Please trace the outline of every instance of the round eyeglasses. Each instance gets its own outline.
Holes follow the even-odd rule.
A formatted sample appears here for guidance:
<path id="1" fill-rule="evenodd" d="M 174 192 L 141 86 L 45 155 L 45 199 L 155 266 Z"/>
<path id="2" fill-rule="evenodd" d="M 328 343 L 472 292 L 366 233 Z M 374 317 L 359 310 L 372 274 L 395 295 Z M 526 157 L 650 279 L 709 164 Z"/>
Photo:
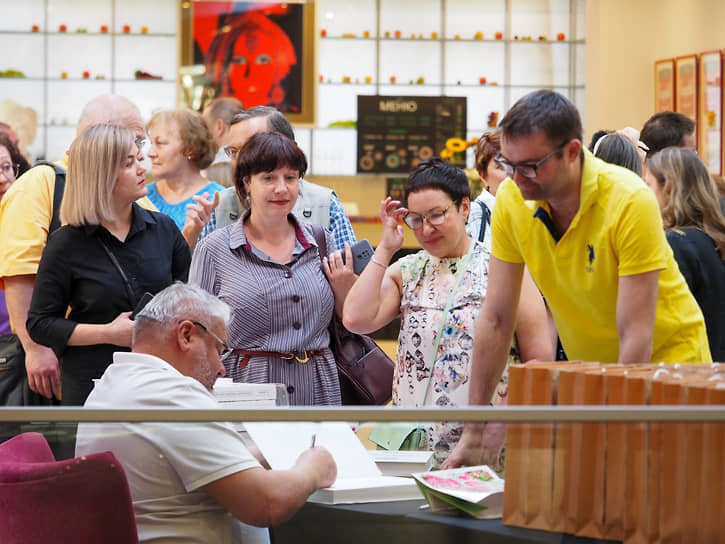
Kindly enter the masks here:
<path id="1" fill-rule="evenodd" d="M 416 230 L 421 228 L 426 221 L 431 225 L 435 226 L 443 224 L 445 221 L 445 216 L 447 211 L 454 204 L 450 203 L 445 209 L 432 211 L 425 215 L 421 215 L 413 212 L 408 212 L 403 216 L 403 220 L 410 229 Z"/>

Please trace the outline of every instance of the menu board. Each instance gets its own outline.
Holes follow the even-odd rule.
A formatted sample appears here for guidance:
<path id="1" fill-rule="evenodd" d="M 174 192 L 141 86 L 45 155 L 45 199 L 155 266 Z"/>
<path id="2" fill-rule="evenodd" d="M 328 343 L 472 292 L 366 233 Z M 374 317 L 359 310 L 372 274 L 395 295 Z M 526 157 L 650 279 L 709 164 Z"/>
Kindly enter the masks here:
<path id="1" fill-rule="evenodd" d="M 358 113 L 357 130 L 358 140 L 357 173 L 408 173 L 421 160 L 436 156 L 444 149 L 448 139 L 455 137 L 466 140 L 466 97 L 399 96 L 358 96 Z M 461 153 L 460 159 L 450 161 L 453 165 L 465 167 L 465 154 Z"/>

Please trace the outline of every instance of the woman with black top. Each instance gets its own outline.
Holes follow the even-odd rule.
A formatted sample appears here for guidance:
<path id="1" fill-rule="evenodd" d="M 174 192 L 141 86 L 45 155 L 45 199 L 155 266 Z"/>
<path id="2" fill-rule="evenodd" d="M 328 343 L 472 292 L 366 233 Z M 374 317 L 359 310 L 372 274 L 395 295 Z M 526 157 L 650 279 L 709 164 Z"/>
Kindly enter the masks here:
<path id="1" fill-rule="evenodd" d="M 683 148 L 669 147 L 648 158 L 645 180 L 655 194 L 661 209 L 667 239 L 673 250 L 676 261 L 703 313 L 713 361 L 725 361 L 725 218 L 721 210 L 717 188 L 706 167 L 694 152 Z"/>
<path id="2" fill-rule="evenodd" d="M 28 331 L 33 340 L 54 349 L 61 361 L 62 405 L 82 405 L 93 387 L 93 379 L 101 377 L 116 351 L 128 351 L 131 345 L 133 324 L 129 315 L 145 292 L 156 293 L 177 280 L 186 281 L 190 262 L 189 248 L 172 219 L 160 213 L 141 209 L 134 201 L 146 195 L 145 170 L 139 160 L 140 155 L 133 133 L 117 126 L 95 125 L 84 131 L 70 147 L 65 191 L 60 213 L 63 226 L 50 236 L 39 266 L 27 322 Z"/>

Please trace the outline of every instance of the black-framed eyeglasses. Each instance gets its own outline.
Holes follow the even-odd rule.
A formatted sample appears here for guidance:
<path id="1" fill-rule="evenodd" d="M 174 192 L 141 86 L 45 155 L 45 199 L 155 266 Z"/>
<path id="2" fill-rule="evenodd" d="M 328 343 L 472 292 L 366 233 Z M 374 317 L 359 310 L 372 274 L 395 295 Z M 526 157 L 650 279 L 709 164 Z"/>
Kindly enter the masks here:
<path id="1" fill-rule="evenodd" d="M 454 203 L 450 203 L 444 210 L 435 210 L 430 212 L 424 216 L 413 212 L 408 212 L 403 216 L 403 220 L 410 229 L 416 230 L 422 227 L 425 221 L 434 226 L 440 225 L 445 222 L 445 216 L 447 212 Z"/>
<path id="2" fill-rule="evenodd" d="M 237 155 L 239 152 L 239 148 L 234 147 L 228 144 L 222 148 L 226 156 L 231 160 L 235 160 Z"/>
<path id="3" fill-rule="evenodd" d="M 514 164 L 507 161 L 500 152 L 495 156 L 494 161 L 509 177 L 513 177 L 515 171 L 518 171 L 523 177 L 531 179 L 537 177 L 537 170 L 556 154 L 562 150 L 569 142 L 571 140 L 565 140 L 551 152 L 534 164 L 524 163 Z"/>
<path id="4" fill-rule="evenodd" d="M 17 178 L 19 171 L 19 164 L 15 163 L 5 163 L 0 166 L 0 173 L 2 173 L 7 180 L 13 180 Z"/>
<path id="5" fill-rule="evenodd" d="M 201 323 L 196 321 L 192 321 L 193 324 L 197 326 L 208 334 L 219 343 L 223 347 L 219 354 L 221 360 L 223 360 L 229 356 L 233 351 L 227 344 L 207 327 Z"/>

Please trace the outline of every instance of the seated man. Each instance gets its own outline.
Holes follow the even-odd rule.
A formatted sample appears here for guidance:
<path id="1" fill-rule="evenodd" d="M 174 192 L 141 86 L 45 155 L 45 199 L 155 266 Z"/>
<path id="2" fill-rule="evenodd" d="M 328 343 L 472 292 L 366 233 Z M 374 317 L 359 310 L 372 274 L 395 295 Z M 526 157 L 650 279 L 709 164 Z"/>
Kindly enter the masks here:
<path id="1" fill-rule="evenodd" d="M 133 501 L 140 541 L 209 542 L 222 543 L 241 542 L 242 522 L 261 527 L 279 523 L 294 514 L 317 489 L 331 485 L 336 477 L 336 465 L 329 452 L 317 446 L 301 454 L 292 470 L 282 471 L 264 470 L 246 448 L 229 423 L 96 423 L 79 425 L 76 450 L 76 456 L 109 450 L 119 459 L 126 472 Z M 133 352 L 114 354 L 114 359 L 86 401 L 87 408 L 142 408 L 175 407 L 189 409 L 212 409 L 220 407 L 210 392 L 217 378 L 225 373 L 221 359 L 226 353 L 226 328 L 231 312 L 227 305 L 198 287 L 177 283 L 159 292 L 135 319 Z"/>

